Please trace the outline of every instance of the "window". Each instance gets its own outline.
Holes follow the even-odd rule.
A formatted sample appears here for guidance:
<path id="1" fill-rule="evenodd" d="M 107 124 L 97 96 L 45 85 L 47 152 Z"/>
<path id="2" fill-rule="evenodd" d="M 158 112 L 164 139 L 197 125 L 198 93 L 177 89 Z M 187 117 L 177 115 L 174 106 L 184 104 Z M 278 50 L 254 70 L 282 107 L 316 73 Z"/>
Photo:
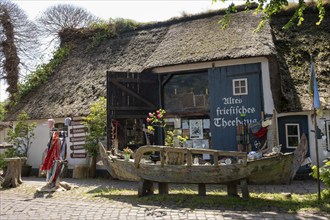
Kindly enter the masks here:
<path id="1" fill-rule="evenodd" d="M 285 125 L 286 133 L 286 140 L 287 148 L 296 148 L 300 142 L 300 129 L 299 124 L 291 123 Z"/>
<path id="2" fill-rule="evenodd" d="M 164 78 L 164 82 L 167 82 L 164 86 L 164 107 L 168 113 L 193 112 L 199 111 L 200 112 L 205 112 L 209 111 L 208 76 L 208 72 L 196 72 L 198 73 L 175 74 L 170 77 Z"/>
<path id="3" fill-rule="evenodd" d="M 248 93 L 247 79 L 245 78 L 243 79 L 233 79 L 233 95 L 247 95 Z"/>
<path id="4" fill-rule="evenodd" d="M 326 129 L 327 143 L 327 148 L 329 151 L 330 147 L 330 121 L 326 121 Z"/>

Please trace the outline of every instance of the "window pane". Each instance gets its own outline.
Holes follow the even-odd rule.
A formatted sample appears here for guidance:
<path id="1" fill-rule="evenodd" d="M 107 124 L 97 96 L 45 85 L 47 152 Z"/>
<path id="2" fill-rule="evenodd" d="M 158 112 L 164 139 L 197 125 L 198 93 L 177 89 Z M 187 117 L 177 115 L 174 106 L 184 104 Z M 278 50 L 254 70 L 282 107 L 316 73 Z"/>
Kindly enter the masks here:
<path id="1" fill-rule="evenodd" d="M 168 113 L 176 113 L 190 111 L 209 110 L 208 84 L 207 72 L 200 72 L 202 73 L 180 74 L 176 74 L 171 77 L 169 81 L 165 84 L 164 89 L 164 106 Z"/>
<path id="2" fill-rule="evenodd" d="M 240 89 L 239 88 L 235 88 L 235 94 L 240 94 Z"/>
<path id="3" fill-rule="evenodd" d="M 240 85 L 239 86 L 239 81 L 235 81 L 234 84 L 235 88 L 239 87 Z"/>
<path id="4" fill-rule="evenodd" d="M 245 87 L 246 85 L 246 84 L 245 80 L 241 80 L 241 87 Z"/>
<path id="5" fill-rule="evenodd" d="M 296 137 L 288 137 L 288 147 L 297 147 L 298 145 L 298 138 Z"/>
<path id="6" fill-rule="evenodd" d="M 287 129 L 288 127 L 288 135 L 298 135 L 298 129 L 297 125 L 288 125 Z"/>
<path id="7" fill-rule="evenodd" d="M 246 93 L 246 87 L 242 87 L 241 89 L 241 93 L 244 94 Z"/>

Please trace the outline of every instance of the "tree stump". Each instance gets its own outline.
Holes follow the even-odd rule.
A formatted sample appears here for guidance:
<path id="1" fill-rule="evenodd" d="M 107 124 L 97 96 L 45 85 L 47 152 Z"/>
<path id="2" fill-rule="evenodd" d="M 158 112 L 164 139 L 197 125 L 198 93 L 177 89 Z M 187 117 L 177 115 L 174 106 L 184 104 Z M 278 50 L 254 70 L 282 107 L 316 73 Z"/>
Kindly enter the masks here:
<path id="1" fill-rule="evenodd" d="M 22 157 L 17 157 L 13 158 L 7 158 L 3 159 L 7 162 L 7 169 L 4 180 L 2 184 L 2 187 L 7 188 L 13 187 L 14 188 L 18 186 L 22 183 L 21 174 L 22 165 L 26 160 L 28 158 Z"/>

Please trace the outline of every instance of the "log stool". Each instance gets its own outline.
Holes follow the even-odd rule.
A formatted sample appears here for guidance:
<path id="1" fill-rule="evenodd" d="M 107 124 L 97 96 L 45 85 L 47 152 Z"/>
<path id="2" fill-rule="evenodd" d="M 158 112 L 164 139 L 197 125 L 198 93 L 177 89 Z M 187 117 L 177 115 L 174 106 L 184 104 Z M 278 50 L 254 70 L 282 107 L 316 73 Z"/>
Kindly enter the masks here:
<path id="1" fill-rule="evenodd" d="M 18 186 L 22 183 L 21 174 L 22 164 L 28 159 L 25 157 L 17 157 L 13 158 L 4 158 L 4 161 L 7 162 L 7 169 L 3 183 L 2 184 L 1 183 L 2 187 L 7 188 L 13 187 L 14 188 Z"/>

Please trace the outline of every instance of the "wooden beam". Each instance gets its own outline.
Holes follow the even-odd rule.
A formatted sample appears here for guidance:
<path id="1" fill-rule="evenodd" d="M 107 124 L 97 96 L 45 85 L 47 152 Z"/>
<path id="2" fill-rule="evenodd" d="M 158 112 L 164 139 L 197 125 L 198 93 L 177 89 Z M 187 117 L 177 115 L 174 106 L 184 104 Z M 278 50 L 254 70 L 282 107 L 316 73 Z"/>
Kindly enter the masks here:
<path id="1" fill-rule="evenodd" d="M 115 81 L 123 83 L 140 83 L 155 84 L 156 82 L 151 80 L 145 79 L 140 79 L 142 78 L 137 79 L 133 78 L 117 78 L 116 79 L 112 79 L 108 80 L 111 82 Z"/>
<path id="2" fill-rule="evenodd" d="M 142 111 L 149 111 L 154 110 L 149 107 L 147 107 L 143 106 L 145 107 L 133 106 L 112 106 L 107 109 L 112 110 L 117 110 L 121 111 L 119 110 L 126 111 L 137 111 L 135 110 Z"/>
<path id="3" fill-rule="evenodd" d="M 143 97 L 135 92 L 129 89 L 128 88 L 117 81 L 116 80 L 112 80 L 112 83 L 118 87 L 120 88 L 127 93 L 140 100 L 146 104 L 150 107 L 152 108 L 156 108 L 158 107 L 151 102 L 147 100 Z"/>

